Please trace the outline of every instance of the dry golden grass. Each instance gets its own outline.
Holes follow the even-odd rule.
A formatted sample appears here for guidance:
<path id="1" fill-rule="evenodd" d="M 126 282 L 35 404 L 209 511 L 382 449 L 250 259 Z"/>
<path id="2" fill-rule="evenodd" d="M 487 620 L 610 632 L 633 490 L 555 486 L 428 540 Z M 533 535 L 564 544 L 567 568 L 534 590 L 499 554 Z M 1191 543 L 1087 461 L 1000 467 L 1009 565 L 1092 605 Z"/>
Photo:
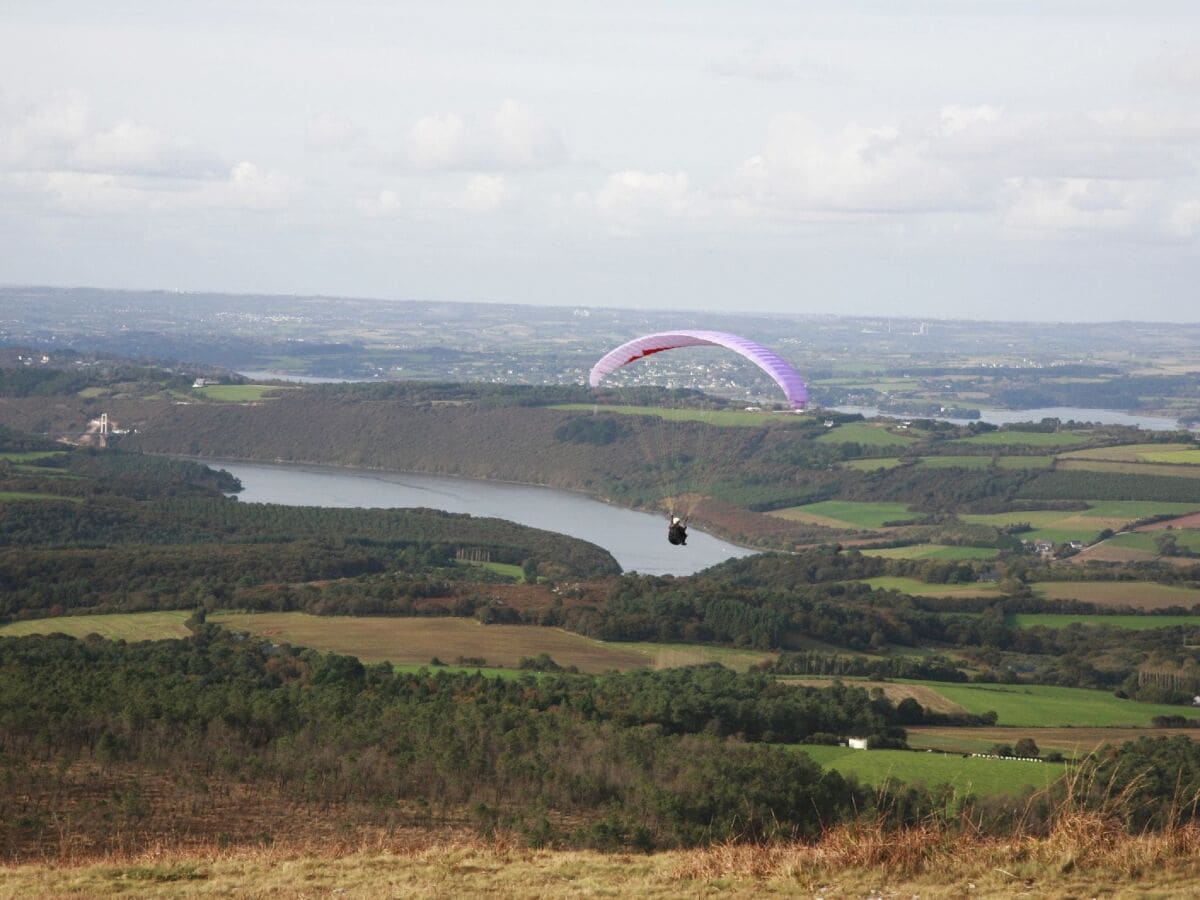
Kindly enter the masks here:
<path id="1" fill-rule="evenodd" d="M 383 836 L 356 843 L 300 845 L 252 850 L 209 847 L 180 851 L 164 845 L 136 855 L 64 863 L 52 862 L 0 867 L 0 898 L 105 896 L 156 897 L 188 896 L 253 898 L 345 896 L 359 898 L 408 897 L 633 897 L 658 898 L 709 896 L 736 897 L 788 896 L 833 898 L 894 897 L 951 898 L 982 897 L 1182 897 L 1200 894 L 1200 830 L 1190 826 L 1154 834 L 1129 836 L 1097 815 L 1070 815 L 1048 837 L 977 838 L 926 827 L 897 833 L 870 824 L 833 829 L 816 844 L 733 845 L 641 855 L 528 849 L 504 840 L 396 841 Z"/>
<path id="2" fill-rule="evenodd" d="M 924 685 L 906 684 L 890 682 L 853 680 L 845 682 L 851 686 L 866 689 L 879 688 L 894 704 L 911 697 L 916 700 L 926 709 L 941 713 L 965 713 L 964 708 L 945 697 L 935 689 Z M 780 683 L 821 688 L 829 687 L 833 682 L 832 678 L 780 677 Z"/>
<path id="3" fill-rule="evenodd" d="M 576 665 L 583 672 L 597 672 L 651 665 L 650 654 L 608 644 L 556 628 L 516 625 L 483 625 L 473 619 L 441 617 L 426 618 L 322 616 L 293 613 L 214 614 L 210 620 L 228 627 L 320 650 L 353 655 L 368 663 L 387 661 L 397 664 L 427 664 L 434 655 L 451 662 L 459 656 L 486 658 L 488 666 L 516 668 L 521 657 L 534 657 L 546 652 L 562 666 Z"/>

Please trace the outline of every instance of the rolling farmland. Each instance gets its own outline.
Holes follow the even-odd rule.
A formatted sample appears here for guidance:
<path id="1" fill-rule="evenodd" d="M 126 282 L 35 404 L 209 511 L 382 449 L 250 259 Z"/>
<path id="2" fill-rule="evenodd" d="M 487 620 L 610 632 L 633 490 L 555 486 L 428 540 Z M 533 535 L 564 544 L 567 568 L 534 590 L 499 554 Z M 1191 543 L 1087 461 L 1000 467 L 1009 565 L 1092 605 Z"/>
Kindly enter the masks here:
<path id="1" fill-rule="evenodd" d="M 1168 705 L 1142 703 L 1118 698 L 1105 691 L 1042 685 L 964 684 L 917 682 L 936 689 L 938 693 L 972 713 L 981 714 L 991 711 L 998 713 L 997 725 L 1035 728 L 1070 726 L 1074 727 L 1149 726 L 1154 716 L 1179 715 L 1185 708 Z"/>
<path id="2" fill-rule="evenodd" d="M 562 666 L 574 665 L 588 673 L 653 665 L 652 654 L 626 649 L 557 629 L 517 625 L 482 625 L 474 619 L 316 616 L 299 613 L 266 613 L 252 614 L 224 613 L 213 615 L 210 620 L 227 627 L 315 649 L 353 655 L 368 663 L 387 661 L 398 664 L 423 665 L 435 656 L 451 664 L 460 656 L 485 659 L 490 667 L 515 668 L 522 657 L 535 657 L 545 652 Z"/>
<path id="3" fill-rule="evenodd" d="M 791 520 L 826 525 L 831 523 L 838 527 L 880 528 L 887 522 L 909 520 L 920 515 L 909 510 L 907 504 L 884 502 L 875 503 L 852 501 L 830 500 L 772 511 L 770 515 Z"/>
<path id="4" fill-rule="evenodd" d="M 965 758 L 957 754 L 886 750 L 854 750 L 838 746 L 792 745 L 797 751 L 806 753 L 822 766 L 848 776 L 853 775 L 865 784 L 878 785 L 890 778 L 910 783 L 951 784 L 958 795 L 969 794 L 981 795 L 1016 794 L 1028 789 L 1045 787 L 1062 775 L 1066 768 L 1062 764 L 986 758 Z"/>
<path id="5" fill-rule="evenodd" d="M 158 640 L 188 637 L 191 633 L 184 625 L 185 620 L 191 615 L 191 611 L 176 610 L 170 611 L 135 613 L 67 616 L 19 621 L 0 625 L 0 637 L 17 637 L 35 634 L 61 633 L 80 638 L 94 633 L 108 639 L 129 641 Z"/>
<path id="6" fill-rule="evenodd" d="M 1162 609 L 1174 606 L 1189 608 L 1200 602 L 1200 590 L 1177 586 L 1141 581 L 1110 581 L 1098 582 L 1080 581 L 1076 582 L 1040 582 L 1035 585 L 1035 590 L 1043 596 L 1052 599 L 1073 599 L 1105 606 L 1128 606 L 1147 610 Z"/>

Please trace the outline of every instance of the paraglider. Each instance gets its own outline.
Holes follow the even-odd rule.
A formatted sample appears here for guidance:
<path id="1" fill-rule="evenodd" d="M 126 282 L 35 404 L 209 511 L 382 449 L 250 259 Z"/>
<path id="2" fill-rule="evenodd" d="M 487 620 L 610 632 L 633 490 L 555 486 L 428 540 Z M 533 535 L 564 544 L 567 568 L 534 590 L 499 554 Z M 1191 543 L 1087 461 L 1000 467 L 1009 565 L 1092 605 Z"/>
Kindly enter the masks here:
<path id="1" fill-rule="evenodd" d="M 687 539 L 687 531 L 686 524 L 682 522 L 680 518 L 672 515 L 670 524 L 668 528 L 668 541 L 673 545 L 679 546 L 686 545 Z"/>
<path id="2" fill-rule="evenodd" d="M 623 344 L 602 357 L 591 369 L 589 383 L 592 388 L 599 387 L 604 378 L 623 366 L 656 353 L 691 346 L 719 346 L 735 351 L 755 364 L 773 379 L 783 391 L 791 407 L 796 410 L 803 410 L 808 399 L 806 384 L 794 368 L 772 351 L 750 340 L 729 333 L 701 330 L 683 330 L 643 336 Z"/>
<path id="3" fill-rule="evenodd" d="M 685 347 L 704 346 L 722 347 L 740 354 L 764 371 L 782 390 L 790 407 L 796 411 L 804 410 L 808 398 L 807 385 L 794 368 L 771 350 L 745 338 L 728 333 L 704 330 L 680 330 L 653 334 L 637 338 L 621 345 L 603 356 L 591 369 L 588 382 L 593 389 L 599 388 L 605 378 L 624 366 L 657 353 Z M 668 540 L 672 545 L 685 546 L 687 539 L 687 523 L 674 514 L 675 490 L 664 497 L 669 513 Z"/>

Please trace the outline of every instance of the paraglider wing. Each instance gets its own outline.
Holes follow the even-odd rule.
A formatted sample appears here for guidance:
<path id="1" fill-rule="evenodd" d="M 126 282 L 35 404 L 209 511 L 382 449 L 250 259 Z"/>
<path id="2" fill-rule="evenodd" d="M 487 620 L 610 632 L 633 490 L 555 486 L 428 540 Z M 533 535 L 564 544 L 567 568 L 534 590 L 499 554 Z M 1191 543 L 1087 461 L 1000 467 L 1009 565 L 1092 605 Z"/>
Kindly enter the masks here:
<path id="1" fill-rule="evenodd" d="M 604 378 L 623 366 L 656 353 L 688 346 L 719 346 L 735 351 L 752 362 L 769 375 L 781 387 L 792 409 L 803 409 L 807 400 L 807 389 L 803 380 L 793 367 L 772 351 L 750 340 L 728 333 L 699 330 L 683 330 L 644 336 L 623 344 L 602 357 L 591 370 L 589 381 L 592 388 L 598 388 Z"/>

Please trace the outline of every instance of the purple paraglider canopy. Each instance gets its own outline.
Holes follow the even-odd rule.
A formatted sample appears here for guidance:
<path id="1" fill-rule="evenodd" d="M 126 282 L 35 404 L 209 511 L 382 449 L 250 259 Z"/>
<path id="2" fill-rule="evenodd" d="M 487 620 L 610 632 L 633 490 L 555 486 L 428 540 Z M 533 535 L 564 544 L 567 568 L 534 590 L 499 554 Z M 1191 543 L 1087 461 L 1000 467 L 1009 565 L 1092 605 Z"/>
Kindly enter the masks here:
<path id="1" fill-rule="evenodd" d="M 793 409 L 804 409 L 807 399 L 807 389 L 803 380 L 793 367 L 772 351 L 750 340 L 728 333 L 700 330 L 682 330 L 644 336 L 623 344 L 602 357 L 591 370 L 589 380 L 591 387 L 596 388 L 606 376 L 625 365 L 659 352 L 690 346 L 720 346 L 737 352 L 766 372 L 781 387 Z"/>

